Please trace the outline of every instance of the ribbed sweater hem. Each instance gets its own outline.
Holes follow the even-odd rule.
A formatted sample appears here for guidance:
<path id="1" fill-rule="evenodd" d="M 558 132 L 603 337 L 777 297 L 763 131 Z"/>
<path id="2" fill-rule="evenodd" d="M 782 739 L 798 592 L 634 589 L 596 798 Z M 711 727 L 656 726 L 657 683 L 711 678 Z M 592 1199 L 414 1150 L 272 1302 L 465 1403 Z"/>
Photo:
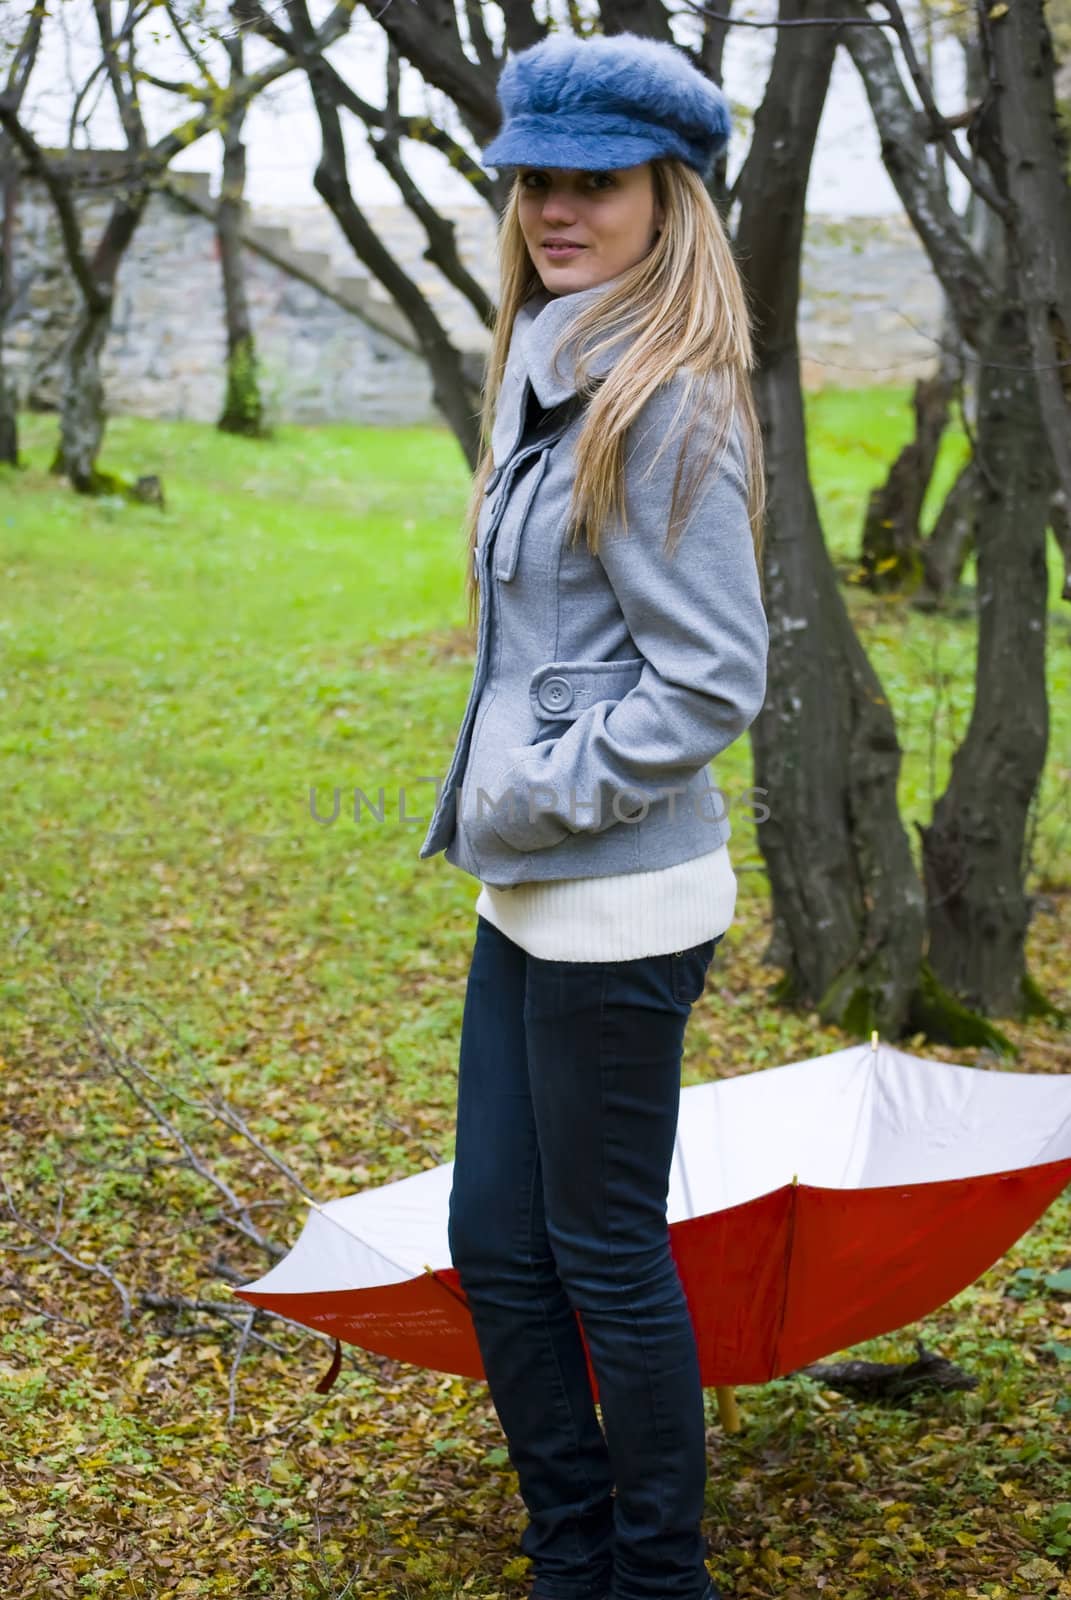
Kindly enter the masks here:
<path id="1" fill-rule="evenodd" d="M 725 932 L 733 921 L 738 883 L 729 857 L 728 845 L 665 868 L 625 874 L 530 882 L 502 888 L 483 883 L 474 909 L 529 954 L 547 960 L 586 961 L 624 960 L 682 950 Z"/>

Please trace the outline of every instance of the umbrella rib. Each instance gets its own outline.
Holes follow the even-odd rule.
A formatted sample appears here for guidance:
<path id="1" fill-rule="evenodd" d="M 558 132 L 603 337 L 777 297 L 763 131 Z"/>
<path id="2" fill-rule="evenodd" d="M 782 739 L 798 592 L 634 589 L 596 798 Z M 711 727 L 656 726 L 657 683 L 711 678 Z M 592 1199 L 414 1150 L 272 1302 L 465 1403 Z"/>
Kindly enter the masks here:
<path id="1" fill-rule="evenodd" d="M 425 1263 L 424 1269 L 438 1286 L 466 1309 L 468 1311 L 468 1302 L 466 1298 L 458 1293 L 438 1277 L 436 1269 Z"/>
<path id="2" fill-rule="evenodd" d="M 779 1363 L 782 1337 L 785 1329 L 792 1257 L 798 1201 L 798 1174 L 794 1174 L 790 1190 L 790 1208 L 786 1238 L 781 1304 L 772 1352 L 772 1370 L 770 1376 L 773 1377 Z"/>
<path id="3" fill-rule="evenodd" d="M 385 1261 L 406 1277 L 410 1278 L 415 1275 L 412 1270 L 395 1261 L 378 1248 L 349 1228 L 318 1202 L 310 1198 L 306 1198 L 306 1202 L 309 1206 L 334 1225 Z"/>
<path id="4" fill-rule="evenodd" d="M 1056 1148 L 1065 1131 L 1071 1124 L 1071 1114 L 1057 1127 L 1053 1134 L 1042 1146 L 1032 1165 L 1038 1165 L 1047 1164 L 1047 1159 L 1055 1161 L 1063 1158 L 1057 1156 L 1047 1158 L 1047 1151 L 1051 1148 Z"/>

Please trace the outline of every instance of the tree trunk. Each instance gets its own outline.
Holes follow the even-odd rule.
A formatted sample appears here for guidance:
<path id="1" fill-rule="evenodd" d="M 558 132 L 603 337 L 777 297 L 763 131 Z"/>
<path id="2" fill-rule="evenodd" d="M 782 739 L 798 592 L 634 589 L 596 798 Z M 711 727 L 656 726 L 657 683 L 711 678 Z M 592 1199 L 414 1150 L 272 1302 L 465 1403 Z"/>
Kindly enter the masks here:
<path id="1" fill-rule="evenodd" d="M 100 359 L 110 330 L 118 268 L 143 214 L 150 190 L 134 188 L 132 179 L 127 193 L 115 203 L 90 265 L 90 292 L 83 294 L 83 305 L 66 350 L 63 394 L 61 401 L 59 446 L 51 470 L 66 477 L 79 493 L 93 493 L 112 487 L 112 480 L 100 474 L 96 465 L 104 434 L 106 415 Z"/>
<path id="2" fill-rule="evenodd" d="M 250 437 L 265 436 L 264 411 L 259 385 L 256 349 L 246 292 L 241 237 L 246 166 L 243 130 L 245 107 L 235 110 L 223 126 L 224 151 L 217 228 L 223 282 L 227 336 L 227 386 L 223 410 L 217 425 L 220 430 Z M 241 39 L 226 41 L 236 75 L 242 74 Z"/>
<path id="3" fill-rule="evenodd" d="M 1044 17 L 1028 9 L 1016 22 L 1021 35 L 1007 34 L 994 44 L 994 71 L 1011 76 L 1016 88 L 1010 98 L 1001 82 L 1001 122 L 1005 144 L 1018 133 L 1021 123 L 1028 122 L 1031 142 L 1048 151 L 1041 159 L 1042 173 L 1031 173 L 1034 152 L 1022 152 L 1012 168 L 1001 168 L 1005 179 L 1015 179 L 1012 198 L 1018 203 L 1015 218 L 1029 236 L 1017 244 L 1017 259 L 1040 250 L 1043 258 L 1060 258 L 1061 244 L 1068 249 L 1068 197 L 1069 159 L 1063 157 L 1063 183 L 1061 179 L 1061 133 L 1057 117 L 1049 115 L 1049 75 L 1052 71 Z M 1065 475 L 1057 484 L 1049 509 L 1050 525 L 1063 558 L 1063 600 L 1071 600 L 1071 521 L 1067 515 L 1071 500 Z M 1068 331 L 1050 297 L 1052 261 L 1031 272 L 1039 304 L 1039 321 L 1046 324 L 1033 338 L 1034 350 L 1048 338 L 1066 345 Z M 1060 453 L 1066 450 L 1066 435 L 1071 434 L 1071 366 L 1066 365 L 1071 350 L 1063 350 L 1066 364 L 1054 369 L 1063 382 L 1049 389 L 1049 415 L 1058 423 L 1063 405 L 1069 418 L 1060 441 Z M 973 65 L 977 97 L 989 89 L 988 67 L 977 49 Z M 997 136 L 992 123 L 982 123 L 978 143 L 984 151 Z M 1027 48 L 1021 34 L 1024 25 L 1034 29 L 1033 48 Z M 1050 204 L 1057 215 L 1057 225 L 1050 235 L 1047 219 Z M 1039 378 L 1052 379 L 1053 367 L 1042 361 Z M 1023 55 L 1033 56 L 1023 85 Z M 1052 455 L 1060 479 L 1060 454 Z M 1041 219 L 1032 221 L 1041 205 Z"/>
<path id="4" fill-rule="evenodd" d="M 932 531 L 922 548 L 924 587 L 914 602 L 921 609 L 932 609 L 942 606 L 958 582 L 974 541 L 974 527 L 978 486 L 978 470 L 973 456 L 965 464 L 945 500 Z"/>
<path id="5" fill-rule="evenodd" d="M 16 468 L 19 463 L 16 396 L 7 379 L 3 364 L 2 351 L 0 351 L 0 462 Z"/>
<path id="6" fill-rule="evenodd" d="M 922 891 L 896 801 L 901 755 L 890 705 L 851 625 L 825 545 L 807 475 L 804 422 L 795 349 L 760 370 L 757 395 L 769 432 L 766 585 L 772 627 L 767 705 L 753 727 L 757 785 L 766 790 L 771 815 L 758 831 L 767 866 L 781 951 L 787 934 L 791 954 L 781 994 L 816 1008 L 822 1018 L 861 1035 L 876 1027 L 888 1038 L 898 1037 L 905 1027 L 922 954 L 924 920 Z"/>
<path id="7" fill-rule="evenodd" d="M 996 315 L 979 385 L 977 554 L 979 627 L 974 703 L 967 735 L 954 757 L 948 786 L 936 805 L 932 824 L 919 827 L 928 900 L 929 962 L 939 981 L 969 1006 L 990 1016 L 1024 1016 L 1030 1009 L 1025 989 L 1024 943 L 1029 920 L 1029 903 L 1022 876 L 1028 811 L 1045 762 L 1048 734 L 1045 652 L 1048 591 L 1045 525 L 1054 484 L 1051 459 L 1045 450 L 1025 318 L 1011 282 L 1007 305 Z"/>
<path id="8" fill-rule="evenodd" d="M 60 420 L 60 441 L 51 471 L 67 478 L 74 489 L 81 493 L 91 494 L 104 487 L 96 467 L 106 424 L 106 413 L 100 365 L 101 355 L 109 333 L 113 300 L 111 294 L 100 294 L 91 306 L 83 306 L 65 351 Z"/>
<path id="9" fill-rule="evenodd" d="M 797 338 L 799 276 L 807 178 L 836 46 L 832 29 L 780 28 L 766 94 L 757 116 L 743 184 L 736 247 L 756 311 L 757 395 L 767 446 L 766 590 L 771 635 L 766 706 L 752 727 L 756 785 L 765 790 L 771 815 L 757 830 L 771 885 L 775 931 L 766 957 L 786 967 L 779 994 L 818 1008 L 821 1017 L 860 1034 L 877 1027 L 889 1038 L 902 1034 L 921 958 L 924 922 L 922 892 L 896 804 L 900 753 L 890 706 L 852 628 L 824 541 L 809 479 Z M 818 0 L 781 0 L 780 17 L 787 21 L 823 13 Z"/>
<path id="10" fill-rule="evenodd" d="M 994 171 L 1008 205 L 1008 240 L 1014 254 L 1018 294 L 1035 371 L 1040 433 L 1051 454 L 1056 485 L 1071 504 L 1071 190 L 1066 173 L 1067 145 L 1055 107 L 1053 51 L 1042 0 L 1016 0 L 1014 5 L 990 12 L 984 0 L 978 0 L 979 31 L 991 90 L 985 109 L 970 130 L 969 139 Z"/>
<path id="11" fill-rule="evenodd" d="M 915 433 L 894 462 L 884 484 L 870 494 L 862 540 L 861 563 L 865 586 L 875 593 L 903 590 L 914 591 L 923 573 L 919 549 L 921 507 L 931 480 L 940 443 L 947 426 L 951 404 L 960 380 L 959 363 L 944 350 L 936 375 L 917 381 L 914 393 Z"/>
<path id="12" fill-rule="evenodd" d="M 0 349 L 0 463 L 15 467 L 19 465 L 16 395 L 7 378 L 3 363 L 2 347 Z"/>
<path id="13" fill-rule="evenodd" d="M 19 459 L 16 398 L 13 388 L 7 379 L 4 361 L 4 335 L 14 296 L 13 271 L 14 220 L 17 201 L 17 173 L 9 142 L 5 136 L 0 135 L 0 198 L 4 212 L 0 220 L 0 462 L 17 467 Z"/>
<path id="14" fill-rule="evenodd" d="M 957 344 L 960 350 L 961 404 L 964 425 L 971 439 L 972 456 L 967 460 L 950 491 L 922 551 L 924 585 L 915 599 L 920 608 L 941 608 L 958 582 L 975 539 L 974 526 L 977 513 L 978 472 L 973 453 L 977 430 L 978 362 L 973 350 L 962 341 L 954 307 L 946 294 L 944 298 L 945 315 L 941 341 L 946 348 Z M 1006 273 L 1005 229 L 1001 218 L 971 190 L 968 195 L 964 218 L 965 233 L 978 260 L 986 263 L 995 281 L 1002 281 Z M 963 41 L 967 101 L 974 104 L 982 102 L 986 91 L 985 69 L 976 37 L 966 36 Z M 984 163 L 980 163 L 988 180 L 993 180 Z"/>
<path id="15" fill-rule="evenodd" d="M 1071 602 L 1071 514 L 1069 514 L 1069 503 L 1062 490 L 1057 489 L 1054 493 L 1050 507 L 1050 525 L 1064 560 L 1064 577 L 1061 595 L 1062 600 Z"/>
<path id="16" fill-rule="evenodd" d="M 8 47 L 0 115 L 0 198 L 4 212 L 0 220 L 0 462 L 18 467 L 17 400 L 4 368 L 4 332 L 16 298 L 14 275 L 14 233 L 19 181 L 19 167 L 9 125 L 17 116 L 38 60 L 46 7 L 30 7 L 26 18 L 24 30 L 19 38 L 13 34 L 4 41 Z"/>
<path id="17" fill-rule="evenodd" d="M 1037 98 L 1031 111 L 1026 104 L 1033 92 L 1022 79 L 1023 37 L 1012 50 L 1008 34 L 999 53 L 1001 93 L 987 96 L 969 140 L 1004 199 L 1014 187 L 1019 199 L 1008 210 L 999 260 L 1003 280 L 1000 307 L 987 320 L 986 339 L 980 347 L 976 459 L 979 475 L 976 524 L 979 628 L 972 719 L 929 827 L 920 828 L 927 893 L 930 964 L 935 975 L 965 1003 L 989 1015 L 1023 1017 L 1036 1010 L 1039 996 L 1025 972 L 1025 941 L 1030 915 L 1024 870 L 1029 812 L 1044 768 L 1048 739 L 1046 644 L 1048 600 L 1047 527 L 1055 492 L 1061 485 L 1059 460 L 1047 449 L 1046 413 L 1062 402 L 1052 369 L 1039 370 L 1038 295 L 1048 276 L 1040 263 L 1038 230 L 1025 201 L 1043 189 L 1045 176 L 1020 170 L 1042 156 L 1046 82 L 1038 62 Z M 1051 220 L 1050 248 L 1058 254 L 1067 218 Z M 1021 18 L 1044 33 L 1044 21 L 1031 3 Z M 979 21 L 989 54 L 988 20 Z M 1051 57 L 1047 87 L 1051 101 Z"/>

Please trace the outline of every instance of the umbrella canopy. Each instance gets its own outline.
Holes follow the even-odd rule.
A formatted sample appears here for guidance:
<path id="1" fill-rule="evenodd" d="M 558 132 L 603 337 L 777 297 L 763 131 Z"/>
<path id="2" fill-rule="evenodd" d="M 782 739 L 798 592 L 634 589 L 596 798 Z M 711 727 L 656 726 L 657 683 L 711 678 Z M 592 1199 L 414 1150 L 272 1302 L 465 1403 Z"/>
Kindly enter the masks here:
<path id="1" fill-rule="evenodd" d="M 1038 1219 L 1071 1179 L 1071 1076 L 986 1070 L 919 1058 L 877 1042 L 682 1090 L 667 1209 L 670 1241 L 694 1323 L 704 1387 L 763 1382 L 914 1321 L 943 1305 L 991 1266 Z M 453 1162 L 313 1208 L 292 1251 L 263 1277 L 235 1291 L 244 1300 L 381 1355 L 476 1379 L 485 1375 L 463 1290 L 449 1256 L 447 1221 Z M 594 1396 L 599 1388 L 588 1354 Z"/>

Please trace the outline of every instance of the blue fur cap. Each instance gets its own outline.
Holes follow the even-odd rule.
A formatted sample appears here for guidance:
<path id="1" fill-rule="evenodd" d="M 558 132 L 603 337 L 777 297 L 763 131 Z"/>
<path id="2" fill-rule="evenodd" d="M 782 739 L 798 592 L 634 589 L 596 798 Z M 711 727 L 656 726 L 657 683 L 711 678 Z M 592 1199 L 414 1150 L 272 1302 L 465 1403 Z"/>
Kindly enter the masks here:
<path id="1" fill-rule="evenodd" d="M 727 96 L 674 45 L 628 32 L 582 39 L 570 33 L 555 33 L 518 53 L 510 53 L 498 79 L 497 92 L 504 119 L 498 135 L 480 153 L 483 163 L 496 167 L 525 165 L 583 170 L 606 170 L 637 165 L 659 156 L 677 157 L 708 177 L 714 162 L 726 149 L 732 129 Z"/>

